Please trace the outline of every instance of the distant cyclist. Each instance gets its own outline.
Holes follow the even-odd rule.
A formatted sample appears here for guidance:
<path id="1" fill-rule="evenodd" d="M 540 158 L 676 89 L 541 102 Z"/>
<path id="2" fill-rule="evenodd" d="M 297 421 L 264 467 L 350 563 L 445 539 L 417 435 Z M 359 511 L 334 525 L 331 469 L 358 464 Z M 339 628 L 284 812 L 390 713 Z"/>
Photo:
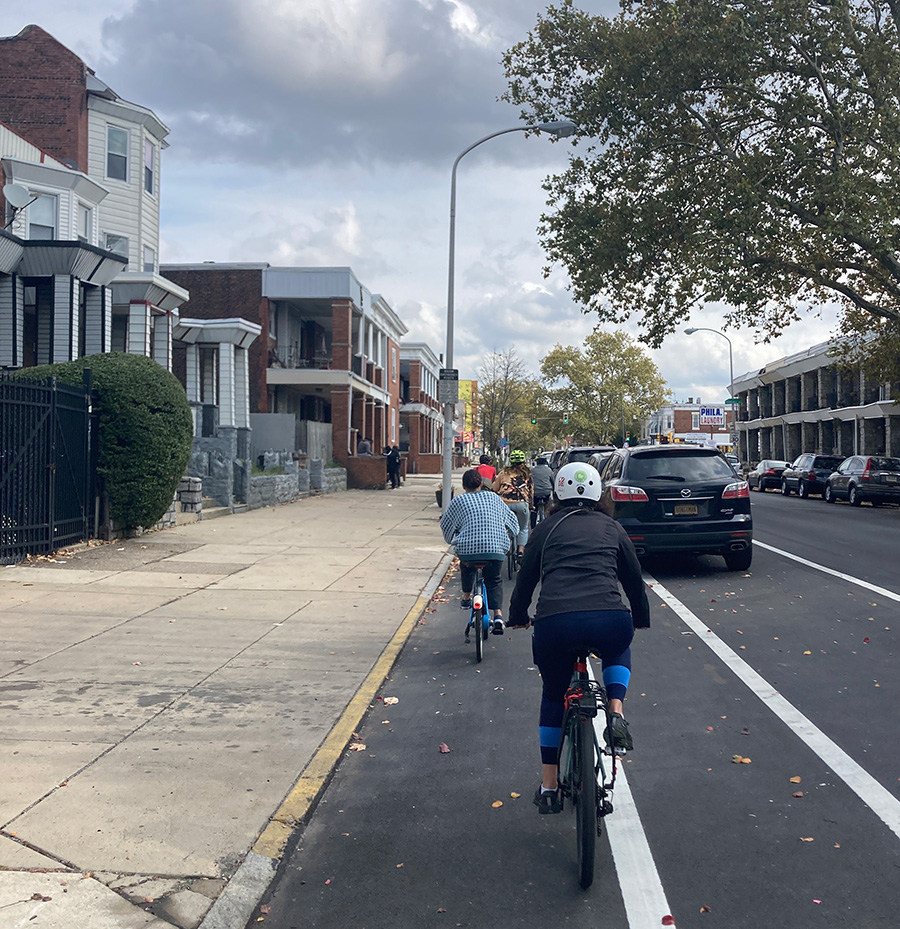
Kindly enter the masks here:
<path id="1" fill-rule="evenodd" d="M 531 529 L 536 525 L 538 509 L 546 506 L 552 494 L 553 488 L 553 473 L 549 466 L 548 460 L 544 457 L 538 457 L 531 472 L 533 487 L 533 495 L 534 507 L 531 514 Z"/>
<path id="2" fill-rule="evenodd" d="M 480 456 L 479 464 L 475 469 L 482 475 L 483 481 L 489 487 L 496 476 L 497 470 L 492 464 L 492 460 L 490 455 L 486 453 Z"/>
<path id="3" fill-rule="evenodd" d="M 603 678 L 612 714 L 612 737 L 616 748 L 629 751 L 634 745 L 622 710 L 631 671 L 631 645 L 635 627 L 650 627 L 650 608 L 635 548 L 620 524 L 598 509 L 602 487 L 599 473 L 590 465 L 575 462 L 559 469 L 554 482 L 555 510 L 537 526 L 527 546 L 510 602 L 509 628 L 527 628 L 533 624 L 533 655 L 542 679 L 539 737 L 543 780 L 533 799 L 541 814 L 561 811 L 557 780 L 557 767 L 565 694 L 579 648 L 588 648 L 601 657 Z M 537 583 L 542 584 L 533 621 L 527 612 Z M 632 610 L 626 610 L 619 591 L 620 582 Z"/>
<path id="4" fill-rule="evenodd" d="M 498 473 L 493 483 L 492 487 L 515 514 L 518 520 L 519 531 L 516 535 L 517 555 L 520 559 L 528 538 L 530 524 L 529 514 L 533 504 L 533 486 L 530 469 L 525 463 L 525 453 L 520 450 L 515 450 L 510 453 L 510 464 Z"/>
<path id="5" fill-rule="evenodd" d="M 497 636 L 503 633 L 501 568 L 510 547 L 510 536 L 518 530 L 518 523 L 514 515 L 495 493 L 483 489 L 482 476 L 476 468 L 463 473 L 462 482 L 464 493 L 452 499 L 440 522 L 445 541 L 453 545 L 460 561 L 462 594 L 461 609 L 471 609 L 477 564 L 484 564 L 483 572 L 491 617 L 491 632 Z"/>

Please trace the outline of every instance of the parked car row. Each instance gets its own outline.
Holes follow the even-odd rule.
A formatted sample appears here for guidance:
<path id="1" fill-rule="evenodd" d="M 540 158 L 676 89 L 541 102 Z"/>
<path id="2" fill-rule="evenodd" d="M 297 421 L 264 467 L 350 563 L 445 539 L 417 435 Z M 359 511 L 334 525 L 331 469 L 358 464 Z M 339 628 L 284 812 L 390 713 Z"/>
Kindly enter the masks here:
<path id="1" fill-rule="evenodd" d="M 868 501 L 875 507 L 887 502 L 900 503 L 900 458 L 858 455 L 848 457 L 803 453 L 793 463 L 772 459 L 763 459 L 746 476 L 751 489 L 763 492 L 770 488 L 779 489 L 785 497 L 795 492 L 802 498 L 820 494 L 826 502 L 831 503 L 838 499 L 845 499 L 855 506 Z"/>

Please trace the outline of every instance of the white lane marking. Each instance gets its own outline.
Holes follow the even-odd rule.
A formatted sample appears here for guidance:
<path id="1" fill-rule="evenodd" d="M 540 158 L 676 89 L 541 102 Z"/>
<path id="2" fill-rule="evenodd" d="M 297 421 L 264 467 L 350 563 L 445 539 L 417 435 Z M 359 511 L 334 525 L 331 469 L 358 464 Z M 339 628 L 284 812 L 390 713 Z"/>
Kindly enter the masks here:
<path id="1" fill-rule="evenodd" d="M 867 582 L 855 577 L 821 565 L 754 539 L 753 544 L 772 552 L 786 557 L 804 565 L 864 588 L 884 597 L 900 602 L 900 594 Z"/>
<path id="2" fill-rule="evenodd" d="M 630 929 L 658 929 L 664 916 L 670 915 L 671 911 L 624 771 L 624 764 L 619 764 L 613 800 L 615 812 L 604 820 Z M 599 745 L 603 745 L 603 730 L 605 726 L 605 715 L 601 714 L 593 719 Z M 589 673 L 594 678 L 592 666 Z"/>
<path id="3" fill-rule="evenodd" d="M 651 588 L 679 617 L 755 695 L 825 762 L 829 769 L 842 779 L 859 798 L 900 838 L 900 801 L 780 694 L 716 635 L 687 607 L 651 576 L 645 573 L 645 580 Z"/>

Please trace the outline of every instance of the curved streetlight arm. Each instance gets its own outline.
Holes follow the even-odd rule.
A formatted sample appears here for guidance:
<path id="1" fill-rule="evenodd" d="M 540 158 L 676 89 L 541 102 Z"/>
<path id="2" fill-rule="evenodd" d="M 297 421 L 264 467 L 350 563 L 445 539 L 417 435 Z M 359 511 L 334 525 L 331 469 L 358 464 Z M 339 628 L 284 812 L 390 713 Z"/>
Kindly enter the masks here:
<path id="1" fill-rule="evenodd" d="M 453 369 L 454 323 L 455 234 L 457 166 L 464 156 L 484 142 L 505 134 L 522 131 L 539 131 L 546 132 L 560 138 L 572 135 L 577 130 L 575 124 L 567 119 L 536 124 L 513 127 L 491 133 L 468 146 L 454 160 L 451 176 L 448 287 L 445 360 L 443 365 L 449 369 Z M 450 502 L 452 481 L 453 422 L 454 404 L 446 403 L 444 407 L 444 424 L 442 458 L 442 505 L 445 512 Z"/>
<path id="2" fill-rule="evenodd" d="M 724 332 L 706 327 L 692 327 L 684 330 L 684 333 L 690 335 L 698 331 L 708 331 L 718 335 L 725 339 L 728 343 L 729 349 L 729 371 L 730 375 L 729 390 L 729 399 L 733 398 L 733 386 L 734 382 L 733 371 L 733 354 L 732 343 L 729 337 Z"/>

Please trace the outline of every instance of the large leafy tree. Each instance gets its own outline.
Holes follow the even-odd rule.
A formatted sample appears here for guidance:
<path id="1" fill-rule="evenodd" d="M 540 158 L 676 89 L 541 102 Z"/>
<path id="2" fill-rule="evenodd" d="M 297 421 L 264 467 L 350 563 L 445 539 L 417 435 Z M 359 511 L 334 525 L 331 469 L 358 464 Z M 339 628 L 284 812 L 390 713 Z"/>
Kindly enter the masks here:
<path id="1" fill-rule="evenodd" d="M 584 347 L 556 345 L 541 361 L 541 370 L 546 386 L 547 404 L 561 414 L 568 412 L 568 429 L 579 444 L 622 442 L 624 432 L 636 429 L 641 419 L 664 404 L 669 395 L 665 382 L 652 360 L 626 333 L 619 331 L 611 333 L 596 331 L 585 339 Z"/>
<path id="2" fill-rule="evenodd" d="M 540 17 L 534 30 L 503 58 L 509 83 L 508 97 L 530 122 L 564 114 L 575 121 L 585 142 L 564 173 L 547 180 L 550 212 L 542 218 L 541 234 L 550 259 L 567 267 L 575 296 L 605 322 L 639 318 L 642 339 L 655 347 L 705 301 L 729 305 L 728 324 L 754 328 L 758 338 L 766 341 L 806 310 L 830 301 L 843 309 L 839 330 L 862 351 L 870 369 L 897 377 L 900 354 L 900 9 L 897 0 L 622 0 L 622 13 L 613 19 L 587 14 L 565 0 Z"/>

